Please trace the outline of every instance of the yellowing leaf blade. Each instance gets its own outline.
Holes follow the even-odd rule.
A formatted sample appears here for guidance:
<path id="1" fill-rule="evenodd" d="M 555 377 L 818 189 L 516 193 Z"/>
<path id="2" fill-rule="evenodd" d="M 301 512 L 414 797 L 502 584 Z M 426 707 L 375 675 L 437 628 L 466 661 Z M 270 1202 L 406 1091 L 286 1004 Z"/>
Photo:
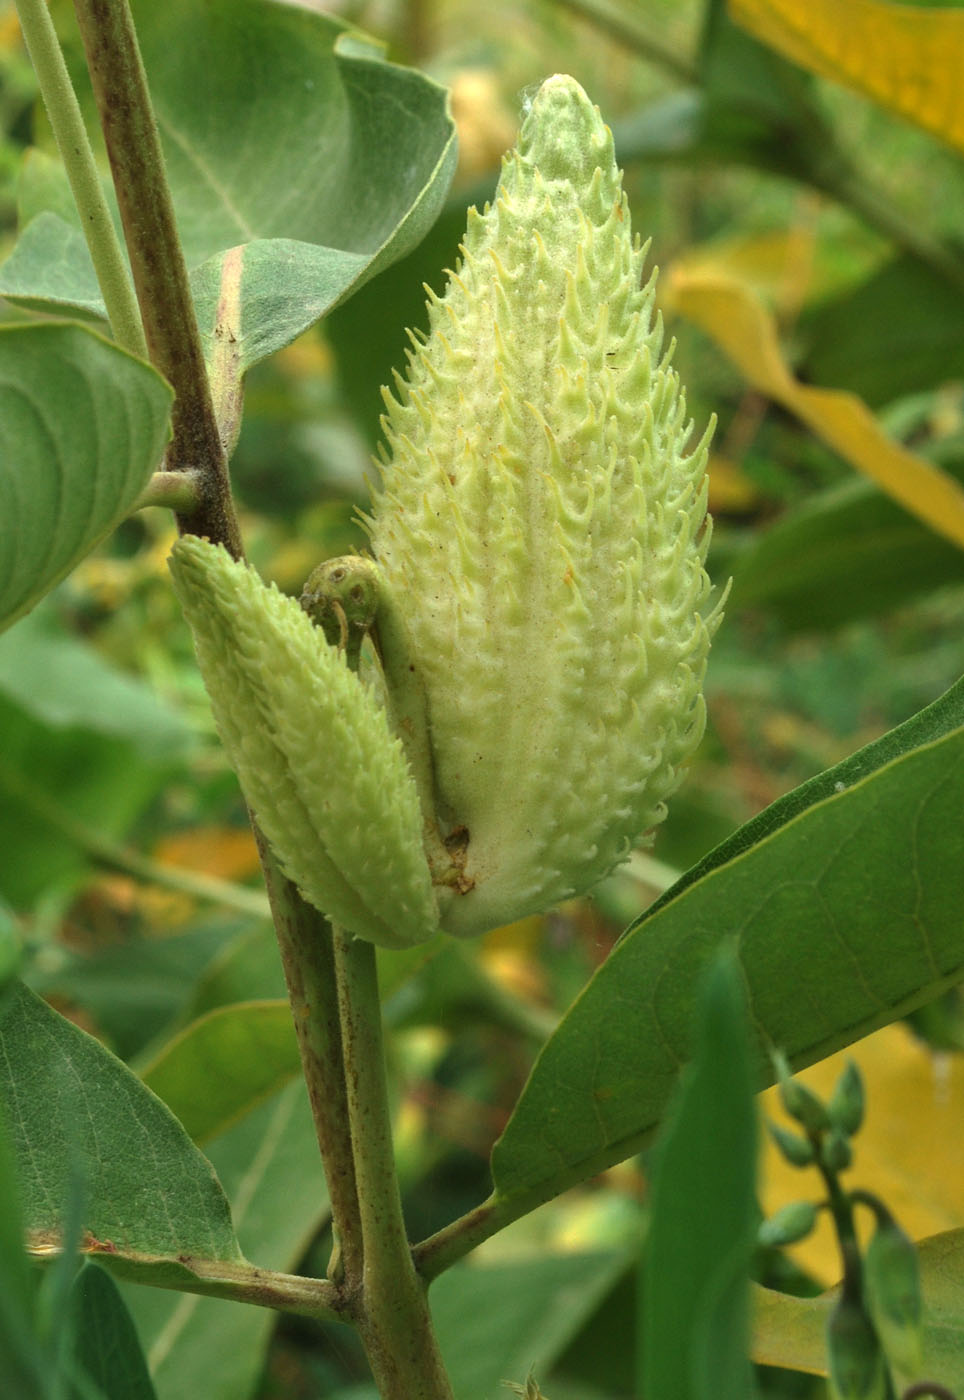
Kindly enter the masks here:
<path id="1" fill-rule="evenodd" d="M 781 0 L 729 0 L 732 17 L 756 37 L 808 71 L 853 87 L 958 149 L 964 151 L 964 91 L 959 76 L 964 64 L 964 12 L 957 9 L 913 7 L 882 0 Z"/>
<path id="2" fill-rule="evenodd" d="M 774 321 L 750 288 L 730 277 L 678 266 L 671 271 L 672 305 L 713 339 L 755 387 L 795 414 L 823 441 L 936 532 L 964 547 L 964 490 L 951 476 L 897 443 L 885 433 L 865 403 L 851 392 L 801 385 L 784 362 Z"/>

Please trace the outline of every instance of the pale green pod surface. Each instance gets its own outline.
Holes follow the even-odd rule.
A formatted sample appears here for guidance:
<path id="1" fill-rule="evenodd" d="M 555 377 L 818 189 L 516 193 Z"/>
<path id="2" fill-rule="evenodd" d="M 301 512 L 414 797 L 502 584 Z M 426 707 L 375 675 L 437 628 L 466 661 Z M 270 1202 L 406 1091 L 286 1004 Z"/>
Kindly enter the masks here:
<path id="1" fill-rule="evenodd" d="M 658 823 L 704 728 L 702 682 L 716 614 L 707 615 L 706 438 L 693 449 L 679 382 L 662 350 L 651 284 L 642 286 L 644 252 L 633 239 L 610 133 L 577 82 L 559 75 L 542 85 L 523 125 L 518 148 L 506 158 L 494 204 L 481 215 L 471 210 L 461 262 L 442 299 L 432 301 L 429 336 L 414 343 L 396 398 L 386 394 L 388 452 L 368 525 L 384 586 L 404 620 L 413 667 L 425 693 L 440 828 L 460 833 L 464 857 L 460 889 L 439 891 L 443 928 L 468 935 L 537 911 L 591 887 Z"/>
<path id="2" fill-rule="evenodd" d="M 170 562 L 175 587 L 194 635 L 199 662 L 220 734 L 246 798 L 283 869 L 310 903 L 353 933 L 384 946 L 408 946 L 430 937 L 438 927 L 437 909 L 422 844 L 422 818 L 417 795 L 399 740 L 390 733 L 384 710 L 294 600 L 265 585 L 251 568 L 230 558 L 226 550 L 195 537 L 184 537 L 175 544 Z"/>

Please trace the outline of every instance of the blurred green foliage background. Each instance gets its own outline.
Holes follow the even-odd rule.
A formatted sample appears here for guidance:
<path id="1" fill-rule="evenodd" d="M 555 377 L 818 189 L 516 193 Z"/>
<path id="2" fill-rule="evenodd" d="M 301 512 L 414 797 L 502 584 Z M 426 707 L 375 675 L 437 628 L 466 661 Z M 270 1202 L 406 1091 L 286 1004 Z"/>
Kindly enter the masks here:
<path id="1" fill-rule="evenodd" d="M 530 0 L 476 7 L 461 0 L 378 0 L 325 6 L 384 42 L 393 60 L 421 67 L 451 88 L 462 157 L 445 210 L 424 244 L 248 378 L 244 424 L 232 469 L 250 558 L 265 575 L 295 593 L 318 560 L 365 544 L 356 517 L 379 432 L 380 387 L 403 360 L 407 328 L 425 324 L 423 281 L 439 291 L 456 257 L 467 205 L 490 197 L 528 89 L 554 70 L 574 73 L 611 121 L 637 227 L 663 272 L 660 295 L 695 424 L 719 416 L 711 467 L 712 577 L 735 582 L 708 674 L 708 736 L 655 844 L 586 900 L 440 955 L 420 967 L 384 967 L 395 1049 L 399 1144 L 411 1229 L 422 1237 L 484 1196 L 487 1158 L 543 1036 L 631 920 L 681 871 L 773 799 L 923 707 L 959 675 L 964 654 L 964 553 L 949 537 L 929 528 L 742 373 L 705 317 L 684 317 L 678 289 L 697 277 L 730 279 L 772 316 L 797 382 L 858 393 L 893 440 L 964 480 L 964 186 L 959 153 L 844 85 L 810 77 L 736 26 L 718 0 Z M 130 520 L 0 644 L 0 915 L 18 930 L 26 981 L 139 1068 L 200 1014 L 244 1000 L 284 995 L 239 791 L 222 755 L 164 565 L 173 530 L 166 513 L 148 509 Z M 632 1352 L 612 1342 L 630 1327 L 632 1278 L 607 1250 L 636 1238 L 645 1217 L 645 1172 L 632 1162 L 514 1227 L 485 1247 L 490 1264 L 508 1269 L 506 1294 L 535 1300 L 519 1327 L 520 1366 L 535 1362 L 551 1400 L 594 1400 L 631 1394 Z M 156 1374 L 159 1395 L 226 1399 L 365 1395 L 363 1362 L 349 1335 L 232 1306 L 127 1290 Z M 205 1145 L 233 1199 L 243 1244 L 260 1263 L 324 1273 L 327 1229 L 301 1165 L 312 1152 L 309 1121 L 292 1083 Z M 12 9 L 0 4 L 0 257 L 14 245 L 18 172 L 25 147 L 50 142 Z M 953 995 L 919 1023 L 944 1050 L 964 1045 L 960 1002 Z M 819 1396 L 823 1382 L 801 1373 L 760 1371 L 765 1395 Z M 964 1198 L 946 1203 L 945 1225 L 964 1225 Z"/>

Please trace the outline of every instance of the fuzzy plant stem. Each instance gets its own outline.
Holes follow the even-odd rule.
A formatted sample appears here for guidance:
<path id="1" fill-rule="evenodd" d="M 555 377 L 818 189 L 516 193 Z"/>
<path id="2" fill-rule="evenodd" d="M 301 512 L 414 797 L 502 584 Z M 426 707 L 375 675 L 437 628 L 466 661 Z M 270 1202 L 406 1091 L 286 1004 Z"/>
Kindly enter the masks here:
<path id="1" fill-rule="evenodd" d="M 360 1214 L 363 1259 L 362 1286 L 355 1319 L 382 1400 L 453 1400 L 434 1335 L 424 1285 L 416 1273 L 404 1223 L 393 1149 L 386 1078 L 375 946 L 336 927 L 333 933 L 350 1119 Z"/>
<path id="2" fill-rule="evenodd" d="M 329 1267 L 330 1281 L 356 1288 L 362 1269 L 362 1234 L 342 1048 L 340 1012 L 336 984 L 332 929 L 321 914 L 301 898 L 293 884 L 282 874 L 264 838 L 255 827 L 285 974 L 297 1039 L 331 1203 L 335 1247 Z"/>
<path id="3" fill-rule="evenodd" d="M 171 471 L 196 471 L 199 488 L 197 508 L 177 516 L 181 532 L 196 534 L 225 545 L 234 557 L 242 557 L 241 538 L 231 498 L 226 462 L 211 395 L 155 119 L 129 7 L 126 0 L 75 0 L 75 7 L 110 163 L 150 358 L 175 391 L 171 439 L 165 463 Z"/>
<path id="4" fill-rule="evenodd" d="M 149 355 L 130 276 L 102 189 L 96 163 L 79 106 L 45 0 L 15 0 L 22 33 L 39 84 L 43 100 L 68 177 L 114 337 L 119 345 L 145 360 Z"/>

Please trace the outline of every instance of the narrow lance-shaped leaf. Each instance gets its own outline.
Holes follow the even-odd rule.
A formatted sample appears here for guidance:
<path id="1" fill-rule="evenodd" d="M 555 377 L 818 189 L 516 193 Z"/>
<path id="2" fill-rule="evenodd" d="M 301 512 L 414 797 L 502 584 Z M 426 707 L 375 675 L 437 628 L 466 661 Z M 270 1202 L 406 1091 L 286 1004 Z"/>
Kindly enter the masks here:
<path id="1" fill-rule="evenodd" d="M 695 1055 L 671 1105 L 653 1152 L 650 1172 L 651 1218 L 643 1249 L 639 1319 L 639 1394 L 696 1400 L 746 1400 L 752 1389 L 747 1354 L 749 1269 L 756 1229 L 755 1181 L 756 1125 L 744 996 L 735 958 L 724 948 L 711 967 L 700 991 Z"/>

